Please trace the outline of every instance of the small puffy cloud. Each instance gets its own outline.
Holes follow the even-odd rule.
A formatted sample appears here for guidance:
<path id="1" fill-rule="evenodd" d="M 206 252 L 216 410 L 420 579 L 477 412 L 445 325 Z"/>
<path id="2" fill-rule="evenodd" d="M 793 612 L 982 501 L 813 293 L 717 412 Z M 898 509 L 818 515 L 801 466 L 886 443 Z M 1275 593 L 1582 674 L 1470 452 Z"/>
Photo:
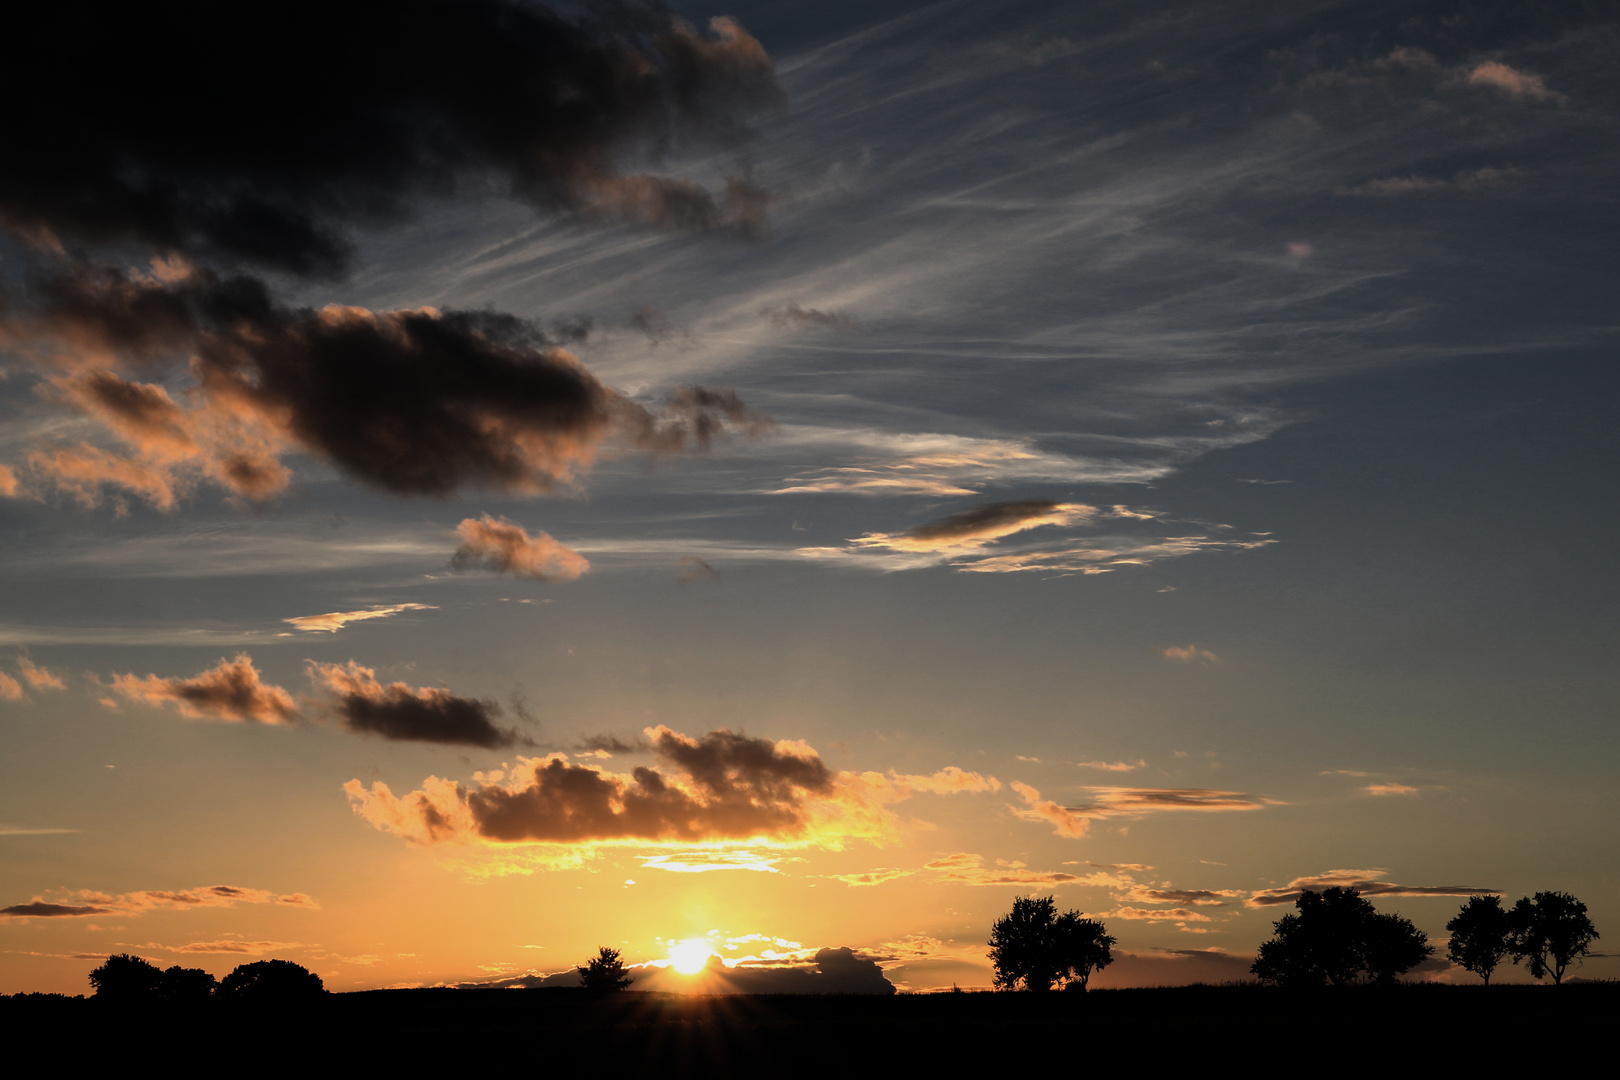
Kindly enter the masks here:
<path id="1" fill-rule="evenodd" d="M 38 667 L 26 656 L 18 658 L 19 667 L 26 682 L 33 690 L 61 690 L 66 688 L 63 679 L 44 668 Z"/>
<path id="2" fill-rule="evenodd" d="M 222 661 L 218 666 L 191 678 L 164 678 L 154 675 L 139 677 L 132 674 L 114 675 L 112 689 L 125 698 L 154 706 L 174 704 L 183 716 L 271 724 L 289 724 L 297 718 L 298 710 L 291 695 L 281 688 L 263 683 L 250 658 L 240 653 L 233 661 Z"/>
<path id="3" fill-rule="evenodd" d="M 1308 890 L 1317 891 L 1332 887 L 1354 889 L 1363 896 L 1437 896 L 1466 897 L 1480 895 L 1500 895 L 1500 890 L 1461 885 L 1429 886 L 1403 885 L 1380 880 L 1390 872 L 1385 869 L 1342 869 L 1294 879 L 1284 886 L 1252 893 L 1246 903 L 1250 908 L 1294 904 L 1302 892 Z"/>
<path id="4" fill-rule="evenodd" d="M 911 552 L 938 552 L 976 549 L 1010 535 L 1045 525 L 1070 525 L 1096 514 L 1096 507 L 1039 499 L 986 504 L 921 525 L 902 533 L 889 534 L 875 533 L 850 541 L 855 547 Z"/>
<path id="5" fill-rule="evenodd" d="M 478 519 L 465 519 L 456 528 L 462 542 L 452 557 L 452 565 L 458 570 L 478 565 L 497 573 L 506 573 L 535 580 L 575 580 L 589 569 L 589 562 L 577 552 L 563 545 L 544 532 L 538 532 L 532 537 L 521 527 L 504 519 L 496 519 L 486 514 Z"/>
<path id="6" fill-rule="evenodd" d="M 351 623 L 388 617 L 403 612 L 423 610 L 437 610 L 437 606 L 418 603 L 405 603 L 344 612 L 334 612 L 318 615 L 287 618 L 282 621 L 301 631 L 335 633 Z"/>
<path id="7" fill-rule="evenodd" d="M 1043 797 L 1038 790 L 1027 784 L 1014 782 L 1011 786 L 1024 802 L 1024 807 L 1010 806 L 1015 815 L 1027 821 L 1043 821 L 1053 825 L 1057 835 L 1078 839 L 1086 834 L 1092 819 L 1128 816 L 1167 811 L 1190 811 L 1213 812 L 1255 810 L 1266 805 L 1244 793 L 1210 789 L 1174 788 L 1090 787 L 1091 801 L 1078 806 L 1065 806 Z"/>
<path id="8" fill-rule="evenodd" d="M 1186 663 L 1198 662 L 1207 664 L 1218 662 L 1219 658 L 1213 652 L 1200 648 L 1195 645 L 1190 644 L 1186 646 L 1174 646 L 1165 648 L 1161 652 L 1164 657 L 1175 662 Z"/>
<path id="9" fill-rule="evenodd" d="M 490 749 L 512 746 L 520 740 L 514 731 L 497 727 L 494 721 L 502 712 L 494 702 L 456 696 L 441 688 L 425 687 L 413 689 L 401 681 L 384 686 L 376 679 L 374 670 L 350 661 L 345 664 L 308 662 L 308 674 L 315 688 L 328 696 L 324 707 L 351 732 L 377 735 L 393 740 L 475 746 Z"/>
<path id="10" fill-rule="evenodd" d="M 194 910 L 206 908 L 228 908 L 240 904 L 270 904 L 315 909 L 319 907 L 306 893 L 278 894 L 271 891 L 234 886 L 211 886 L 184 890 L 152 890 L 113 895 L 89 890 L 74 891 L 55 901 L 36 896 L 33 901 L 0 909 L 0 916 L 19 918 L 81 917 L 106 914 L 133 915 L 152 910 Z"/>
<path id="11" fill-rule="evenodd" d="M 1471 85 L 1490 87 L 1514 97 L 1543 101 L 1562 100 L 1562 95 L 1548 89 L 1541 76 L 1518 70 L 1500 62 L 1490 61 L 1478 65 L 1469 72 L 1468 81 Z"/>
<path id="12" fill-rule="evenodd" d="M 1366 785 L 1362 790 L 1371 796 L 1415 796 L 1420 793 L 1417 788 L 1395 782 Z"/>
<path id="13" fill-rule="evenodd" d="M 1139 759 L 1136 763 L 1124 762 L 1117 762 L 1093 761 L 1077 763 L 1077 767 L 1095 769 L 1113 772 L 1124 772 L 1133 771 L 1146 766 L 1145 759 Z"/>

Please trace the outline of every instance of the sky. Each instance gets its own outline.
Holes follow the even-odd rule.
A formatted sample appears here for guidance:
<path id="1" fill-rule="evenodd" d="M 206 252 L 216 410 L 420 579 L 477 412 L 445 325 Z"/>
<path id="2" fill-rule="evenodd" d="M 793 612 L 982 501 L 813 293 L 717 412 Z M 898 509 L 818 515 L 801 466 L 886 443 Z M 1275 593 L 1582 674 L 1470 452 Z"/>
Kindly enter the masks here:
<path id="1" fill-rule="evenodd" d="M 167 1 L 29 13 L 3 47 L 6 97 L 42 103 L 15 125 L 0 194 L 0 991 L 88 992 L 87 973 L 111 952 L 223 973 L 267 956 L 305 964 L 332 989 L 545 982 L 611 946 L 657 988 L 871 986 L 874 963 L 902 991 L 990 985 L 989 926 L 1024 895 L 1104 921 L 1118 945 L 1094 988 L 1239 979 L 1301 889 L 1345 884 L 1416 923 L 1444 955 L 1445 923 L 1472 894 L 1574 893 L 1608 937 L 1620 934 L 1614 568 L 1620 23 L 1603 3 L 736 3 L 725 6 L 289 3 L 252 12 Z M 1576 976 L 1620 978 L 1605 938 Z M 713 954 L 706 984 L 669 966 Z M 1418 977 L 1472 981 L 1437 957 Z"/>

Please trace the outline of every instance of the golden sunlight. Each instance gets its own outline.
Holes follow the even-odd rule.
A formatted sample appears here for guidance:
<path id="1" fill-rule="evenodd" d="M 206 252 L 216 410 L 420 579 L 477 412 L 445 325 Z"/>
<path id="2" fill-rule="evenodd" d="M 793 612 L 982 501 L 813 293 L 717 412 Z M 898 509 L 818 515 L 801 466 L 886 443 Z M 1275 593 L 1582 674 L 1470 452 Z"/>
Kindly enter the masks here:
<path id="1" fill-rule="evenodd" d="M 702 971 L 713 953 L 708 941 L 701 939 L 683 941 L 674 945 L 670 951 L 670 957 L 673 967 L 682 974 L 693 975 Z"/>

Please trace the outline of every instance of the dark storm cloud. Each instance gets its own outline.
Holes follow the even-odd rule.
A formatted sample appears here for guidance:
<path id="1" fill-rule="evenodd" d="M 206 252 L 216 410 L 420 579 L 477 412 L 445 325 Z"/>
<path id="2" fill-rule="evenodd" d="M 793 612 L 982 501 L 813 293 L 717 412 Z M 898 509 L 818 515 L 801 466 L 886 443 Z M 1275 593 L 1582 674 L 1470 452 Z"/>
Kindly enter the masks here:
<path id="1" fill-rule="evenodd" d="M 278 455 L 295 448 L 323 458 L 357 479 L 397 494 L 445 496 L 468 486 L 522 492 L 548 491 L 590 465 L 605 440 L 659 454 L 706 448 L 725 431 L 761 434 L 772 425 L 730 392 L 693 386 L 676 391 L 663 409 L 651 411 L 610 390 L 534 324 L 500 313 L 432 310 L 377 312 L 355 307 L 290 308 L 277 303 L 257 279 L 170 264 L 147 275 L 114 267 L 77 264 L 36 279 L 36 304 L 0 323 L 0 333 L 70 372 L 55 379 L 56 392 L 99 419 L 134 451 L 127 457 L 86 445 L 34 452 L 28 464 L 38 477 L 93 503 L 102 484 L 133 490 L 164 509 L 190 484 L 206 478 L 253 499 L 275 493 L 290 481 Z M 120 364 L 140 369 L 188 355 L 196 385 L 184 408 L 157 385 L 133 382 L 105 369 Z"/>
<path id="2" fill-rule="evenodd" d="M 376 679 L 374 671 L 351 661 L 344 665 L 311 663 L 308 670 L 315 687 L 332 695 L 327 707 L 351 732 L 378 735 L 391 740 L 474 746 L 490 749 L 509 747 L 523 741 L 514 731 L 495 726 L 501 710 L 497 703 L 453 695 L 446 690 L 430 687 L 413 689 L 401 681 L 384 686 Z"/>
<path id="3" fill-rule="evenodd" d="M 290 0 L 268 5 L 232 5 L 199 0 L 90 0 L 11 9 L 0 53 L 0 90 L 19 107 L 8 120 L 0 182 L 0 221 L 37 246 L 132 243 L 149 249 L 244 261 L 301 275 L 341 273 L 352 257 L 351 226 L 403 218 L 416 198 L 476 185 L 501 189 L 538 208 L 618 215 L 675 227 L 760 229 L 763 195 L 746 181 L 734 180 L 721 198 L 688 181 L 620 174 L 614 161 L 629 151 L 659 152 L 688 142 L 733 143 L 747 135 L 746 115 L 779 99 L 770 59 L 758 43 L 730 19 L 714 19 L 705 35 L 667 12 L 626 4 L 600 4 L 577 19 L 524 0 Z"/>

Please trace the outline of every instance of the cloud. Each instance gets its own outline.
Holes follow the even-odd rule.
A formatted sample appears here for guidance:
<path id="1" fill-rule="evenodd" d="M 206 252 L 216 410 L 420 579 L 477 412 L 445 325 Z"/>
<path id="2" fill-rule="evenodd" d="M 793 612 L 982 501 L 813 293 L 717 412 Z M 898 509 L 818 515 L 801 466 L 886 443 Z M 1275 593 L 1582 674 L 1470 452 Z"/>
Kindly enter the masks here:
<path id="1" fill-rule="evenodd" d="M 1414 175 L 1380 178 L 1367 181 L 1362 184 L 1335 189 L 1340 196 L 1382 198 L 1453 191 L 1471 191 L 1499 186 L 1520 174 L 1520 170 L 1510 167 L 1484 167 L 1478 169 L 1459 171 L 1451 179 Z M 1243 481 L 1255 483 L 1282 483 L 1288 481 Z"/>
<path id="2" fill-rule="evenodd" d="M 1243 793 L 1212 789 L 1172 788 L 1089 787 L 1093 801 L 1079 806 L 1065 806 L 1044 798 L 1038 790 L 1026 784 L 1014 782 L 1011 786 L 1025 803 L 1023 807 L 1009 807 L 1019 818 L 1030 821 L 1043 821 L 1053 825 L 1057 835 L 1078 839 L 1086 834 L 1092 819 L 1138 815 L 1164 811 L 1192 811 L 1215 812 L 1253 810 L 1262 808 L 1265 804 Z"/>
<path id="3" fill-rule="evenodd" d="M 1246 903 L 1250 908 L 1293 904 L 1302 892 L 1308 890 L 1317 891 L 1331 887 L 1354 889 L 1363 896 L 1441 896 L 1464 897 L 1480 895 L 1500 895 L 1500 890 L 1468 886 L 1409 886 L 1378 880 L 1388 874 L 1388 869 L 1341 869 L 1292 880 L 1285 886 L 1252 893 Z"/>
<path id="4" fill-rule="evenodd" d="M 903 533 L 892 534 L 872 533 L 849 542 L 859 548 L 884 548 L 895 551 L 936 552 L 978 548 L 1009 535 L 1046 525 L 1069 525 L 1095 514 L 1095 507 L 1038 499 L 986 504 L 921 525 Z"/>
<path id="5" fill-rule="evenodd" d="M 5 465 L 0 465 L 0 497 L 17 497 L 19 493 L 19 483 L 13 469 Z"/>
<path id="6" fill-rule="evenodd" d="M 1368 785 L 1362 789 L 1369 795 L 1378 796 L 1417 796 L 1419 792 L 1417 788 L 1395 782 Z"/>
<path id="7" fill-rule="evenodd" d="M 497 727 L 493 720 L 501 715 L 501 708 L 493 702 L 461 697 L 442 689 L 429 687 L 413 689 L 401 681 L 384 686 L 377 681 L 374 670 L 351 661 L 345 664 L 308 662 L 308 674 L 316 689 L 331 696 L 324 706 L 351 732 L 377 735 L 393 740 L 474 746 L 490 749 L 514 746 L 520 739 L 514 731 Z"/>
<path id="8" fill-rule="evenodd" d="M 130 947 L 156 951 L 181 954 L 235 955 L 260 956 L 283 950 L 306 948 L 304 944 L 297 942 L 267 941 L 254 941 L 235 939 L 193 942 L 180 945 L 167 945 L 152 943 Z"/>
<path id="9" fill-rule="evenodd" d="M 681 852 L 643 856 L 643 867 L 683 873 L 698 873 L 722 870 L 743 870 L 777 873 L 776 865 L 784 858 L 748 850 L 716 850 Z"/>
<path id="10" fill-rule="evenodd" d="M 681 975 L 671 967 L 649 966 L 636 970 L 636 990 L 693 994 L 893 994 L 896 988 L 884 976 L 878 963 L 847 948 L 821 948 L 803 959 L 779 960 L 742 960 L 728 963 L 718 956 L 712 956 L 706 969 L 693 976 Z"/>
<path id="11" fill-rule="evenodd" d="M 893 868 L 880 868 L 870 871 L 830 876 L 851 886 L 874 886 L 918 873 L 916 869 Z"/>
<path id="12" fill-rule="evenodd" d="M 745 115 L 778 100 L 770 58 L 732 19 L 712 19 L 708 36 L 668 13 L 642 7 L 571 22 L 549 7 L 498 0 L 444 6 L 424 0 L 401 0 L 381 19 L 374 4 L 290 0 L 254 14 L 165 0 L 140 7 L 104 0 L 67 11 L 47 5 L 16 14 L 0 68 L 8 92 L 57 85 L 7 132 L 13 165 L 0 182 L 0 222 L 37 243 L 137 243 L 153 250 L 249 261 L 296 274 L 336 274 L 351 261 L 350 226 L 399 220 L 421 197 L 492 185 L 540 209 L 616 215 L 677 227 L 709 227 L 758 217 L 746 190 L 718 199 L 690 181 L 619 174 L 613 162 L 620 149 L 695 141 L 732 143 L 746 135 Z M 141 108 L 127 93 L 132 85 L 164 109 Z M 208 131 L 206 141 L 180 135 Z"/>
<path id="13" fill-rule="evenodd" d="M 1030 870 L 1020 865 L 985 867 L 981 856 L 972 853 L 958 852 L 925 863 L 923 869 L 934 873 L 936 881 L 977 886 L 1013 885 L 1033 887 L 1067 885 L 1088 885 L 1114 887 L 1131 884 L 1130 880 L 1107 872 L 1082 875 L 1067 872 Z"/>
<path id="14" fill-rule="evenodd" d="M 570 761 L 565 753 L 518 759 L 517 767 L 475 774 L 472 786 L 430 776 L 421 789 L 399 798 L 381 781 L 368 788 L 355 779 L 344 785 L 356 813 L 376 827 L 416 843 L 476 845 L 497 851 L 523 844 L 540 865 L 575 865 L 597 845 L 674 846 L 700 842 L 719 849 L 817 846 L 836 850 L 852 840 L 881 841 L 895 837 L 899 823 L 886 805 L 918 794 L 992 790 L 996 781 L 952 767 L 927 776 L 829 771 L 813 748 L 801 741 L 754 738 L 722 729 L 694 738 L 659 725 L 644 732 L 660 767 L 637 767 L 624 774 Z"/>
<path id="15" fill-rule="evenodd" d="M 297 719 L 298 711 L 291 695 L 281 688 L 263 683 L 250 658 L 240 653 L 233 661 L 221 661 L 218 666 L 192 678 L 162 678 L 156 675 L 138 677 L 133 674 L 114 675 L 112 689 L 124 698 L 155 706 L 174 704 L 182 716 L 286 725 Z"/>
<path id="16" fill-rule="evenodd" d="M 377 312 L 357 307 L 290 309 L 275 302 L 262 282 L 194 267 L 165 275 L 78 264 L 35 280 L 33 304 L 6 317 L 0 333 L 25 344 L 36 362 L 67 370 L 51 382 L 59 399 L 99 421 L 129 449 L 121 454 L 83 442 L 32 451 L 27 464 L 38 479 L 93 507 L 106 486 L 124 489 L 167 511 L 204 480 L 253 500 L 283 491 L 292 476 L 280 456 L 297 450 L 330 463 L 354 479 L 396 494 L 444 496 L 470 487 L 533 494 L 572 484 L 605 444 L 657 454 L 702 450 L 729 433 L 764 434 L 772 424 L 728 391 L 691 387 L 675 390 L 663 406 L 651 410 L 609 389 L 535 325 L 500 313 L 420 310 Z M 195 383 L 182 407 L 158 385 L 131 381 L 112 369 L 123 365 L 149 370 L 186 359 Z"/>
<path id="17" fill-rule="evenodd" d="M 1183 647 L 1168 647 L 1162 650 L 1162 655 L 1171 660 L 1186 663 L 1192 662 L 1213 663 L 1220 659 L 1214 653 L 1190 644 Z"/>
<path id="18" fill-rule="evenodd" d="M 1514 97 L 1545 101 L 1562 100 L 1563 96 L 1547 88 L 1541 76 L 1517 70 L 1498 61 L 1489 61 L 1478 65 L 1468 74 L 1468 81 L 1471 85 L 1492 87 Z"/>
<path id="19" fill-rule="evenodd" d="M 1078 767 L 1095 769 L 1114 772 L 1126 772 L 1145 767 L 1145 759 L 1139 759 L 1136 763 L 1095 761 L 1076 763 Z"/>
<path id="20" fill-rule="evenodd" d="M 610 757 L 615 755 L 647 751 L 651 747 L 643 740 L 626 741 L 610 734 L 584 737 L 577 749 L 588 754 Z"/>
<path id="21" fill-rule="evenodd" d="M 1165 909 L 1153 909 L 1123 906 L 1101 914 L 1109 918 L 1115 918 L 1129 921 L 1176 922 L 1211 922 L 1210 916 L 1187 908 Z"/>
<path id="22" fill-rule="evenodd" d="M 65 689 L 65 684 L 62 679 L 47 669 L 38 667 L 26 656 L 18 657 L 18 664 L 25 680 L 33 690 L 60 690 Z"/>
<path id="23" fill-rule="evenodd" d="M 24 691 L 21 684 L 14 678 L 4 673 L 0 673 L 0 700 L 11 700 L 15 701 L 23 699 Z"/>
<path id="24" fill-rule="evenodd" d="M 108 914 L 133 915 L 152 910 L 190 910 L 233 907 L 237 904 L 273 904 L 317 910 L 318 906 L 306 893 L 278 894 L 265 890 L 233 886 L 211 886 L 177 891 L 152 890 L 113 895 L 89 890 L 79 890 L 68 893 L 61 901 L 48 901 L 43 897 L 35 897 L 31 903 L 13 905 L 0 910 L 0 916 L 20 918 L 53 917 L 79 917 Z"/>
<path id="25" fill-rule="evenodd" d="M 450 561 L 457 570 L 479 565 L 498 573 L 507 573 L 535 580 L 575 580 L 588 570 L 590 563 L 582 556 L 541 531 L 532 537 L 520 526 L 485 514 L 479 519 L 464 519 L 456 528 L 462 542 Z"/>
<path id="26" fill-rule="evenodd" d="M 318 615 L 287 618 L 282 621 L 301 631 L 311 632 L 320 631 L 335 633 L 350 623 L 386 617 L 403 612 L 421 610 L 437 610 L 437 606 L 418 603 L 405 603 L 346 612 L 334 612 Z"/>
<path id="27" fill-rule="evenodd" d="M 768 306 L 761 309 L 760 314 L 771 322 L 773 326 L 784 329 L 848 329 L 856 325 L 856 320 L 851 316 L 838 312 L 828 312 L 800 307 L 795 301 L 784 305 Z"/>
<path id="28" fill-rule="evenodd" d="M 1130 889 L 1125 899 L 1139 903 L 1161 903 L 1190 904 L 1194 906 L 1221 906 L 1230 898 L 1241 897 L 1248 894 L 1240 890 L 1194 890 L 1151 888 L 1140 886 Z"/>

